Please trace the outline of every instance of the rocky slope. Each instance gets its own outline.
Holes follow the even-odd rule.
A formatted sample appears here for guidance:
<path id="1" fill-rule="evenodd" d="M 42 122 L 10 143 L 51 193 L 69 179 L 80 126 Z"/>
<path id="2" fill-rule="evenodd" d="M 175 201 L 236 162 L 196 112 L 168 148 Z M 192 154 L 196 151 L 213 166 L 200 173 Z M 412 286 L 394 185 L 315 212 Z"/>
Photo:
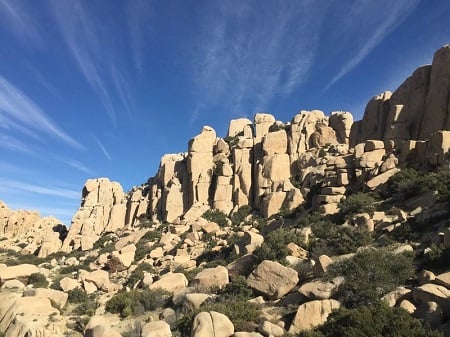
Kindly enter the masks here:
<path id="1" fill-rule="evenodd" d="M 125 193 L 119 183 L 102 178 L 88 180 L 83 188 L 81 204 L 68 230 L 54 218 L 40 219 L 37 213 L 10 210 L 0 203 L 1 255 L 4 264 L 0 266 L 0 329 L 7 336 L 189 336 L 278 336 L 302 334 L 325 323 L 323 330 L 314 333 L 326 335 L 327 316 L 335 311 L 344 315 L 364 307 L 371 308 L 383 297 L 388 306 L 380 311 L 390 313 L 391 307 L 402 308 L 449 336 L 450 295 L 449 266 L 446 259 L 450 251 L 449 209 L 450 193 L 449 153 L 450 147 L 450 45 L 437 50 L 432 65 L 420 67 L 393 93 L 385 92 L 369 101 L 362 121 L 354 122 L 350 112 L 333 112 L 329 117 L 320 111 L 302 111 L 285 124 L 269 114 L 256 114 L 253 121 L 246 119 L 231 120 L 226 138 L 219 138 L 211 127 L 204 126 L 200 134 L 190 140 L 187 153 L 164 155 L 157 174 L 144 184 Z M 418 321 L 410 321 L 423 336 L 436 336 Z M 360 268 L 359 280 L 369 275 L 378 275 L 359 284 L 354 278 Z M 376 266 L 382 260 L 385 267 L 366 271 L 366 266 Z"/>

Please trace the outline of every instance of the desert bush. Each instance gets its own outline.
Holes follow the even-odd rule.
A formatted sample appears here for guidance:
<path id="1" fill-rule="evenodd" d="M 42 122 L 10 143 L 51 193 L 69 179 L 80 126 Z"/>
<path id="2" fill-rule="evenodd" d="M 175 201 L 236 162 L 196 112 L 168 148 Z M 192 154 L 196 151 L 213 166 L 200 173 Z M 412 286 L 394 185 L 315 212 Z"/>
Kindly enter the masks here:
<path id="1" fill-rule="evenodd" d="M 49 284 L 45 276 L 46 275 L 44 275 L 40 273 L 32 273 L 29 278 L 28 281 L 29 286 L 30 284 L 33 285 L 34 288 L 47 288 Z"/>
<path id="2" fill-rule="evenodd" d="M 132 290 L 128 292 L 125 291 L 119 292 L 112 297 L 106 304 L 105 310 L 112 313 L 117 313 L 123 317 L 127 317 L 134 314 L 142 314 L 143 312 L 165 307 L 168 303 L 170 297 L 169 293 L 161 289 L 157 289 L 153 290 Z"/>
<path id="3" fill-rule="evenodd" d="M 226 214 L 219 210 L 215 209 L 208 209 L 202 216 L 203 218 L 209 221 L 217 223 L 220 227 L 226 227 L 228 224 L 228 219 L 226 215 Z"/>
<path id="4" fill-rule="evenodd" d="M 371 194 L 367 193 L 356 193 L 349 196 L 339 204 L 339 213 L 345 218 L 351 217 L 353 215 L 359 213 L 367 213 L 373 215 L 374 211 L 376 210 L 375 205 L 377 201 Z"/>
<path id="5" fill-rule="evenodd" d="M 250 206 L 246 205 L 239 207 L 239 209 L 237 211 L 232 214 L 231 219 L 233 226 L 238 226 L 244 221 L 246 217 L 252 213 L 252 209 Z"/>
<path id="6" fill-rule="evenodd" d="M 291 242 L 295 243 L 299 245 L 303 245 L 303 237 L 300 235 L 295 233 L 291 230 L 284 228 L 279 228 L 269 233 L 265 238 L 263 243 L 254 253 L 257 257 L 259 262 L 264 260 L 268 260 L 277 261 L 281 263 L 286 264 L 286 258 L 289 253 L 287 246 Z"/>
<path id="7" fill-rule="evenodd" d="M 337 263 L 331 265 L 327 273 L 328 277 L 344 276 L 345 280 L 344 284 L 340 287 L 337 293 L 338 298 L 343 302 L 346 307 L 353 308 L 372 304 L 376 302 L 386 293 L 393 290 L 398 286 L 404 283 L 414 275 L 413 257 L 412 254 L 394 254 L 385 249 L 366 249 L 356 255 L 350 259 Z"/>
<path id="8" fill-rule="evenodd" d="M 97 305 L 95 301 L 90 300 L 86 300 L 78 305 L 73 309 L 73 313 L 77 315 L 82 315 L 93 316 L 97 307 Z"/>
<path id="9" fill-rule="evenodd" d="M 75 289 L 68 291 L 68 302 L 71 303 L 83 303 L 88 301 L 90 299 L 89 298 L 85 291 L 80 288 L 75 288 Z"/>
<path id="10" fill-rule="evenodd" d="M 450 201 L 450 167 L 443 167 L 433 172 L 422 171 L 412 168 L 403 169 L 390 178 L 388 182 L 388 191 L 389 195 L 393 196 L 400 200 L 410 198 L 419 195 L 428 191 L 436 191 L 440 199 L 446 201 Z"/>
<path id="11" fill-rule="evenodd" d="M 403 309 L 395 307 L 391 308 L 383 303 L 376 303 L 373 305 L 356 309 L 347 309 L 343 308 L 330 314 L 325 324 L 312 331 L 300 333 L 299 337 L 346 337 L 369 336 L 398 337 L 443 337 L 442 333 L 428 328 L 423 325 L 421 321 L 413 317 Z"/>
<path id="12" fill-rule="evenodd" d="M 137 267 L 129 276 L 125 284 L 125 285 L 129 287 L 133 287 L 138 281 L 142 280 L 144 276 L 144 272 L 148 272 L 151 273 L 156 274 L 154 267 L 147 263 L 142 263 L 137 266 Z"/>
<path id="13" fill-rule="evenodd" d="M 315 239 L 311 244 L 311 249 L 313 250 L 324 245 L 329 248 L 332 252 L 321 252 L 330 254 L 334 253 L 339 254 L 345 254 L 355 252 L 360 247 L 370 245 L 373 241 L 373 237 L 371 233 L 364 229 L 348 226 L 339 225 L 327 220 L 321 220 L 314 223 L 311 227 Z"/>
<path id="14" fill-rule="evenodd" d="M 219 291 L 218 294 L 223 300 L 228 300 L 245 301 L 251 298 L 254 292 L 248 287 L 245 277 L 239 275 L 231 278 L 231 282 L 227 284 L 224 288 Z"/>

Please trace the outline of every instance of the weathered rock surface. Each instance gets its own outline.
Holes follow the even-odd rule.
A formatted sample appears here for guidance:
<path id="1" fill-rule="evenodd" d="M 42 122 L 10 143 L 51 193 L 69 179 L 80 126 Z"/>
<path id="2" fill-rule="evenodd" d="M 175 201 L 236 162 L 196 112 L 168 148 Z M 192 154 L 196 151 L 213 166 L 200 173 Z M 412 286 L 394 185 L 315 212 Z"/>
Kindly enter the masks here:
<path id="1" fill-rule="evenodd" d="M 198 314 L 194 319 L 193 323 L 191 337 L 231 337 L 234 333 L 234 327 L 232 323 L 227 316 L 217 312 L 212 311 L 210 312 L 202 312 Z"/>
<path id="2" fill-rule="evenodd" d="M 339 301 L 326 299 L 327 300 L 317 300 L 305 303 L 299 306 L 295 317 L 289 329 L 289 333 L 293 334 L 297 334 L 301 331 L 309 330 L 318 326 L 324 323 L 331 312 L 335 310 L 339 309 L 340 305 Z"/>
<path id="3" fill-rule="evenodd" d="M 284 296 L 296 286 L 299 281 L 298 273 L 294 269 L 284 266 L 277 262 L 266 260 L 258 265 L 248 278 L 247 281 L 248 286 L 268 297 L 272 299 L 278 299 Z"/>

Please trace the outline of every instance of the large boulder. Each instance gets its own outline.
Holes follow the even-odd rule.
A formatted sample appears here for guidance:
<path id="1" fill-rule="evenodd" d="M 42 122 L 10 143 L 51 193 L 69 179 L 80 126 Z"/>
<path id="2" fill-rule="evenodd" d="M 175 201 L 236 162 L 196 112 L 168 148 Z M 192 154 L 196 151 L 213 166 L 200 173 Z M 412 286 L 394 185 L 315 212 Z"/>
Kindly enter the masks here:
<path id="1" fill-rule="evenodd" d="M 0 269 L 0 282 L 2 285 L 5 281 L 14 279 L 23 280 L 26 284 L 30 275 L 34 273 L 39 273 L 39 269 L 37 266 L 29 264 L 19 264 L 21 265 L 10 266 L 3 268 Z"/>
<path id="2" fill-rule="evenodd" d="M 227 316 L 217 312 L 212 311 L 210 312 L 201 312 L 194 318 L 191 335 L 193 337 L 231 337 L 234 333 L 234 327 L 232 323 Z"/>
<path id="3" fill-rule="evenodd" d="M 50 300 L 45 297 L 26 296 L 22 297 L 16 293 L 4 292 L 0 294 L 0 303 L 3 303 L 0 307 L 0 331 L 4 332 L 6 336 L 63 336 L 66 329 L 66 320 L 60 315 L 59 310 L 53 307 Z"/>
<path id="4" fill-rule="evenodd" d="M 91 317 L 85 329 L 83 337 L 121 337 L 121 335 L 110 327 L 108 320 L 103 316 L 96 316 Z"/>
<path id="5" fill-rule="evenodd" d="M 142 327 L 141 337 L 171 337 L 172 335 L 170 327 L 170 325 L 164 321 L 154 321 L 152 322 L 147 323 Z"/>
<path id="6" fill-rule="evenodd" d="M 228 284 L 229 280 L 228 271 L 226 267 L 222 266 L 220 266 L 213 268 L 207 268 L 198 273 L 190 283 L 190 285 L 199 291 L 208 291 L 214 288 L 222 288 Z"/>
<path id="7" fill-rule="evenodd" d="M 164 275 L 158 280 L 151 284 L 149 287 L 150 290 L 161 289 L 173 293 L 177 291 L 185 289 L 188 285 L 188 281 L 186 277 L 183 273 L 170 273 Z"/>
<path id="8" fill-rule="evenodd" d="M 340 304 L 338 301 L 330 299 L 323 300 L 316 300 L 304 303 L 305 304 L 300 305 L 289 329 L 289 333 L 293 334 L 297 334 L 302 331 L 310 330 L 326 322 L 328 316 L 332 311 L 340 308 Z"/>
<path id="9" fill-rule="evenodd" d="M 299 280 L 298 274 L 294 269 L 284 266 L 277 262 L 266 260 L 259 264 L 249 276 L 247 280 L 248 286 L 261 293 L 265 296 L 271 299 L 278 299 L 284 296 L 298 284 Z"/>

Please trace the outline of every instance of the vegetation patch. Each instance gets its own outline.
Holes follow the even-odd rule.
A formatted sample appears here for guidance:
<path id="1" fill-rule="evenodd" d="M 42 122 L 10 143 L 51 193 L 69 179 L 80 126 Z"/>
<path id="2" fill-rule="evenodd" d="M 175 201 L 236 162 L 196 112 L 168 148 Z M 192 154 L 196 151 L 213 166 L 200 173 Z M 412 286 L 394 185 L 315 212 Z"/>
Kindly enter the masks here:
<path id="1" fill-rule="evenodd" d="M 113 313 L 117 313 L 122 317 L 127 317 L 131 315 L 136 315 L 144 313 L 146 311 L 151 311 L 159 308 L 163 308 L 168 305 L 170 298 L 170 294 L 162 289 L 157 289 L 153 290 L 132 290 L 128 292 L 125 291 L 119 292 L 106 303 L 106 311 Z"/>
<path id="2" fill-rule="evenodd" d="M 442 333 L 438 331 L 429 329 L 423 325 L 421 321 L 413 317 L 403 309 L 395 307 L 391 308 L 383 303 L 374 303 L 376 304 L 356 309 L 347 309 L 343 308 L 331 314 L 325 324 L 312 331 L 300 333 L 299 337 L 346 337 L 369 336 L 398 337 L 443 337 Z"/>
<path id="3" fill-rule="evenodd" d="M 332 264 L 329 269 L 327 275 L 331 278 L 338 276 L 343 276 L 345 280 L 343 285 L 341 285 L 337 293 L 338 299 L 348 308 L 352 308 L 361 307 L 375 303 L 384 295 L 398 286 L 405 283 L 414 276 L 413 258 L 412 254 L 394 254 L 385 249 L 366 249 L 349 259 L 339 263 Z"/>
<path id="4" fill-rule="evenodd" d="M 202 217 L 208 221 L 217 223 L 220 227 L 224 227 L 228 226 L 228 219 L 226 214 L 219 210 L 215 209 L 210 209 L 203 213 Z"/>

